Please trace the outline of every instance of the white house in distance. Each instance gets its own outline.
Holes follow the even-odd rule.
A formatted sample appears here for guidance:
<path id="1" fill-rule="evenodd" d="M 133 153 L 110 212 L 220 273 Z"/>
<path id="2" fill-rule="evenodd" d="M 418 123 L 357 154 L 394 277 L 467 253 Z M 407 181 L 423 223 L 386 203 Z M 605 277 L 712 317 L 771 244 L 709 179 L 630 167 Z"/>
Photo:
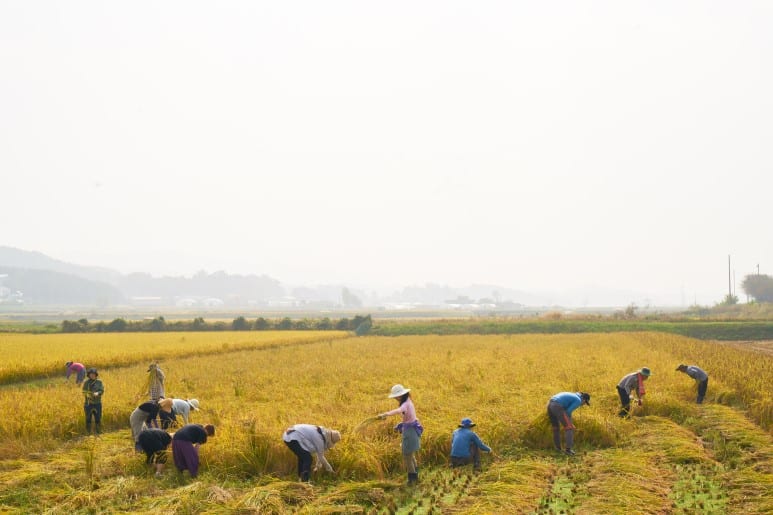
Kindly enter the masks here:
<path id="1" fill-rule="evenodd" d="M 4 285 L 4 280 L 8 278 L 8 274 L 0 274 L 0 304 L 6 303 L 7 304 L 24 304 L 23 296 L 23 292 L 19 291 L 14 291 Z"/>

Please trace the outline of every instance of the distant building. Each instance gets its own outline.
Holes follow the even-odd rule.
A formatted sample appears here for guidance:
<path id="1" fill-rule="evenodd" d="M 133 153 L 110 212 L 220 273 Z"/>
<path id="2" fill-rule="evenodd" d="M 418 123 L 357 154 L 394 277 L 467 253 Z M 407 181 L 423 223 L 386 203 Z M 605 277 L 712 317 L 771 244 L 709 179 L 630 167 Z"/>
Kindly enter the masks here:
<path id="1" fill-rule="evenodd" d="M 163 297 L 157 296 L 135 296 L 129 298 L 130 304 L 137 306 L 160 306 L 164 305 L 164 301 Z"/>
<path id="2" fill-rule="evenodd" d="M 298 307 L 303 304 L 300 300 L 292 296 L 286 296 L 281 298 L 269 299 L 267 304 L 271 307 L 285 307 L 283 308 L 292 307 Z"/>

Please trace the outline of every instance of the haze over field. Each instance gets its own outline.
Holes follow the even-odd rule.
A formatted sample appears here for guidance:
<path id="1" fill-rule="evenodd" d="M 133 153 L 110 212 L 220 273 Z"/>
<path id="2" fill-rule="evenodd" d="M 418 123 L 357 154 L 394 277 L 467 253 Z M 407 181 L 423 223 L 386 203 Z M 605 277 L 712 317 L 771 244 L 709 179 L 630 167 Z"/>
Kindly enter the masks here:
<path id="1" fill-rule="evenodd" d="M 727 255 L 732 254 L 739 296 L 743 275 L 773 270 L 770 193 L 773 182 L 773 96 L 773 6 L 768 2 L 484 2 L 285 2 L 281 3 L 133 2 L 129 4 L 39 1 L 0 4 L 0 245 L 42 252 L 65 262 L 160 275 L 191 275 L 200 270 L 269 275 L 288 285 L 345 284 L 355 288 L 387 290 L 428 283 L 456 286 L 485 284 L 544 294 L 551 301 L 604 306 L 615 291 L 635 292 L 624 299 L 674 305 L 717 302 L 728 292 Z"/>

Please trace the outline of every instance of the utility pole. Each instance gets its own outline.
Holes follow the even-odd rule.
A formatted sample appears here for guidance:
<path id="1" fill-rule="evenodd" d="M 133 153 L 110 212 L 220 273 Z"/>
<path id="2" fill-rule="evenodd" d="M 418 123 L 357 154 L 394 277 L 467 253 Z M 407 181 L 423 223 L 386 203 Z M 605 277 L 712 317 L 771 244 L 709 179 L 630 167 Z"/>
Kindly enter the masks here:
<path id="1" fill-rule="evenodd" d="M 757 274 L 758 276 L 760 275 L 759 266 L 759 262 L 757 265 Z"/>

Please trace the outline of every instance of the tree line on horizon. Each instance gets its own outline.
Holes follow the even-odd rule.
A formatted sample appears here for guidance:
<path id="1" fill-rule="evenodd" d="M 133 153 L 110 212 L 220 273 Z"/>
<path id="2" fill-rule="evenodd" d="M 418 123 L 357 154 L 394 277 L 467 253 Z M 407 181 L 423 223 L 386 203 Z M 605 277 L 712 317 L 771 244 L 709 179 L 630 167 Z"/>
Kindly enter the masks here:
<path id="1" fill-rule="evenodd" d="M 197 317 L 192 320 L 178 320 L 168 321 L 162 316 L 144 320 L 127 320 L 123 318 L 118 318 L 108 321 L 90 322 L 86 319 L 72 320 L 64 320 L 61 324 L 61 333 L 133 332 L 196 331 L 257 331 L 280 330 L 309 330 L 324 331 L 328 330 L 353 331 L 358 335 L 368 334 L 373 325 L 371 315 L 357 315 L 352 318 L 343 318 L 336 320 L 326 317 L 319 319 L 310 319 L 306 318 L 294 320 L 288 317 L 277 319 L 270 319 L 263 317 L 259 317 L 254 320 L 250 320 L 241 315 L 230 322 L 222 321 L 207 322 L 203 317 Z"/>

